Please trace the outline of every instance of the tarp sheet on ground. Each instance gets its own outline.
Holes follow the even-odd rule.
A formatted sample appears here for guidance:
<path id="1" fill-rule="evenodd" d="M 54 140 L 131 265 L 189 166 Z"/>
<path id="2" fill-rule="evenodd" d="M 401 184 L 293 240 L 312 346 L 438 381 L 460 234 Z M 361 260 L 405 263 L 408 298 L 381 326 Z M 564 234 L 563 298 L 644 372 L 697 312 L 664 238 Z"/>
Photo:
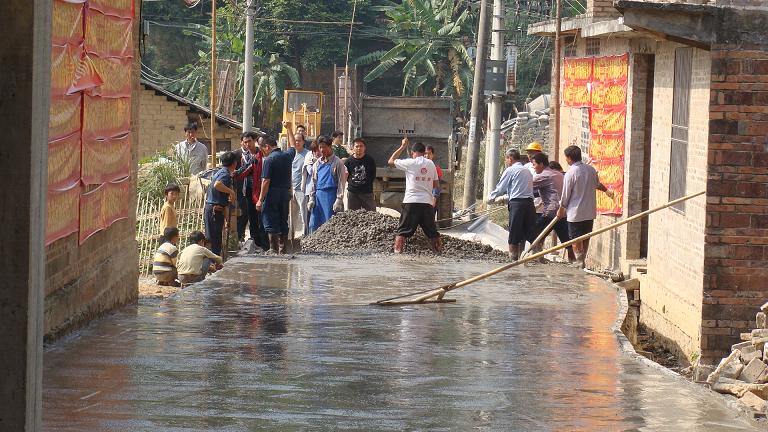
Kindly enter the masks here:
<path id="1" fill-rule="evenodd" d="M 590 136 L 589 157 L 599 174 L 601 182 L 616 193 L 613 199 L 602 193 L 597 193 L 597 209 L 599 214 L 621 215 L 623 211 L 624 179 L 624 156 L 627 106 L 628 54 L 614 56 L 575 58 L 568 58 L 564 60 L 562 100 L 565 107 L 589 108 Z"/>
<path id="2" fill-rule="evenodd" d="M 46 234 L 46 245 L 79 231 L 80 244 L 96 232 L 129 215 L 131 150 L 130 141 L 131 93 L 131 80 L 133 57 L 133 21 L 135 14 L 135 0 L 53 0 L 51 101 L 49 128 L 49 148 L 48 211 Z"/>

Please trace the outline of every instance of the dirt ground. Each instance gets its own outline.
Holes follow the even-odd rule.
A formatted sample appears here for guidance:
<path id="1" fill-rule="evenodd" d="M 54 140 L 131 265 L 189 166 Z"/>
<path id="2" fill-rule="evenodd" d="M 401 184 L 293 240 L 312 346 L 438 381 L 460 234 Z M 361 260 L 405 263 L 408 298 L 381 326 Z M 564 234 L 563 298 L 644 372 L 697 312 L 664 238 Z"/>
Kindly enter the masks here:
<path id="1" fill-rule="evenodd" d="M 181 289 L 180 287 L 164 286 L 160 286 L 156 284 L 154 278 L 149 278 L 141 277 L 139 280 L 139 299 L 163 299 L 171 296 Z"/>

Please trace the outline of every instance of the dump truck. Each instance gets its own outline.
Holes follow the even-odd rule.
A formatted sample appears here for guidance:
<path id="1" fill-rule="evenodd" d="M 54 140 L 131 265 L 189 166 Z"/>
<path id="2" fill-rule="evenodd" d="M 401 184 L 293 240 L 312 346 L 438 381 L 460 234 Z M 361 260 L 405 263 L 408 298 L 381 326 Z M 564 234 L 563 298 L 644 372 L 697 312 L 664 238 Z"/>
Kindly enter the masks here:
<path id="1" fill-rule="evenodd" d="M 452 98 L 438 97 L 389 97 L 361 95 L 359 106 L 360 111 L 358 136 L 362 136 L 366 142 L 367 153 L 373 157 L 377 165 L 377 177 L 374 187 L 374 193 L 379 205 L 400 211 L 405 189 L 405 172 L 388 166 L 387 162 L 392 153 L 399 147 L 404 136 L 408 137 L 411 143 L 421 142 L 425 145 L 432 145 L 435 149 L 435 163 L 444 171 L 441 183 L 441 193 L 438 203 L 438 218 L 441 228 L 450 225 L 452 213 L 452 196 L 456 158 L 453 104 Z"/>
<path id="2" fill-rule="evenodd" d="M 284 93 L 284 102 L 282 120 L 291 122 L 294 126 L 299 125 L 304 125 L 307 131 L 307 139 L 310 140 L 318 136 L 320 131 L 322 116 L 323 93 L 316 91 L 294 90 L 286 90 Z M 283 128 L 280 135 L 280 141 L 287 145 L 287 130 Z"/>

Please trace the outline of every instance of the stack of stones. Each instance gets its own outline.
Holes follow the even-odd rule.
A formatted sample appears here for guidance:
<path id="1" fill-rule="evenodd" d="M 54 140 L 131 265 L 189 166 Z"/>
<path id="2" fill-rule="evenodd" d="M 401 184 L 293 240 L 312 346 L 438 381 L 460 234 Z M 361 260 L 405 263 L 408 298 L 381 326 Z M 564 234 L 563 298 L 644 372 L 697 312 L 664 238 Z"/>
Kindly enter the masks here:
<path id="1" fill-rule="evenodd" d="M 519 112 L 516 118 L 506 124 L 514 123 L 514 126 L 509 130 L 505 131 L 505 147 L 510 148 L 523 149 L 534 140 L 543 143 L 549 143 L 549 118 L 550 108 L 529 112 Z"/>
<path id="2" fill-rule="evenodd" d="M 757 328 L 750 333 L 742 333 L 741 338 L 744 342 L 733 345 L 731 354 L 722 360 L 715 370 L 708 376 L 707 381 L 714 391 L 733 395 L 757 414 L 765 415 L 768 411 L 768 364 L 768 319 L 766 314 L 768 310 L 768 302 L 761 307 L 761 311 L 756 316 Z"/>

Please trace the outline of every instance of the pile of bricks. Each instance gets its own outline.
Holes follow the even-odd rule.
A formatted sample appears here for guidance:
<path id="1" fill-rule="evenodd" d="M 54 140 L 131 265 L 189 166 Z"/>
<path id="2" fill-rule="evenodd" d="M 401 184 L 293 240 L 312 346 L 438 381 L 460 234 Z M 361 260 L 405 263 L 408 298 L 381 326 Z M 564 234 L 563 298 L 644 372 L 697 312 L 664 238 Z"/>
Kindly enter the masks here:
<path id="1" fill-rule="evenodd" d="M 707 382 L 715 392 L 735 395 L 743 403 L 757 414 L 762 415 L 768 414 L 768 363 L 768 318 L 766 314 L 768 310 L 768 303 L 764 303 L 756 317 L 757 328 L 748 333 L 742 333 L 741 338 L 744 342 L 733 345 L 730 355 L 723 359 L 712 373 L 707 377 Z"/>

